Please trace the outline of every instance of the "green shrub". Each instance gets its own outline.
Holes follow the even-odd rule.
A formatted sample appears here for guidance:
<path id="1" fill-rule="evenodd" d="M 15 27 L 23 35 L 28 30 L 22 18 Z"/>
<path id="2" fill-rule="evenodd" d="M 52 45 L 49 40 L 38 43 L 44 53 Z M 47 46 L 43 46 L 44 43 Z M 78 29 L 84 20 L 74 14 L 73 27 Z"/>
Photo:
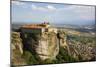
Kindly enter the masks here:
<path id="1" fill-rule="evenodd" d="M 36 57 L 36 55 L 32 55 L 32 53 L 28 51 L 25 51 L 23 55 L 24 59 L 26 60 L 27 64 L 39 64 L 39 62 Z"/>

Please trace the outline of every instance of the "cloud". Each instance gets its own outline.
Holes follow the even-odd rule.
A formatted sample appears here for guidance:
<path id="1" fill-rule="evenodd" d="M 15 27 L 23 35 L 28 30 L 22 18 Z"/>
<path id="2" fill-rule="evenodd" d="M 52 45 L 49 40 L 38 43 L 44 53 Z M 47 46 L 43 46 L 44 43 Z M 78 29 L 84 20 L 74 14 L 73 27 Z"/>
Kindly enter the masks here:
<path id="1" fill-rule="evenodd" d="M 25 2 L 16 1 L 12 1 L 12 5 L 16 5 L 22 7 L 23 8 L 27 8 L 27 6 Z"/>
<path id="2" fill-rule="evenodd" d="M 12 1 L 12 4 L 17 5 L 25 5 L 25 3 L 17 1 Z"/>
<path id="3" fill-rule="evenodd" d="M 80 20 L 80 19 L 85 20 L 95 20 L 95 7 L 91 6 L 83 6 L 71 5 L 73 6 L 69 6 L 67 9 L 67 7 L 61 8 L 59 8 L 60 13 L 63 15 L 62 13 L 64 13 L 72 17 L 74 17 Z M 59 12 L 58 11 L 58 13 L 59 13 Z"/>
<path id="4" fill-rule="evenodd" d="M 43 7 L 37 7 L 37 6 L 32 4 L 32 6 L 31 6 L 33 10 L 41 10 L 39 11 L 43 10 L 41 11 L 47 11 L 47 9 Z"/>
<path id="5" fill-rule="evenodd" d="M 50 5 L 44 6 L 37 6 L 33 4 L 31 6 L 33 10 L 46 11 L 53 11 L 57 9 L 55 7 Z"/>
<path id="6" fill-rule="evenodd" d="M 78 9 L 74 11 L 78 14 L 79 14 L 81 19 L 90 20 L 96 19 L 95 18 L 95 8 L 90 6 L 79 6 L 75 9 Z"/>
<path id="7" fill-rule="evenodd" d="M 50 10 L 55 10 L 57 9 L 53 6 L 49 5 L 45 7 L 49 8 L 47 9 Z"/>
<path id="8" fill-rule="evenodd" d="M 36 6 L 32 4 L 32 9 L 37 9 L 37 7 Z"/>

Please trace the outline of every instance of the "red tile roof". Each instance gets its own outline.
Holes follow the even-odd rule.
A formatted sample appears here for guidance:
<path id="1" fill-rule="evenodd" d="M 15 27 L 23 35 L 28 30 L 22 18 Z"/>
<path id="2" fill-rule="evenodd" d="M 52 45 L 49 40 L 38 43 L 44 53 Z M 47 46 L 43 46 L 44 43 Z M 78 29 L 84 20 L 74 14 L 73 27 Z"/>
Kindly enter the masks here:
<path id="1" fill-rule="evenodd" d="M 43 23 L 41 24 L 35 24 L 23 25 L 22 28 L 33 28 L 31 29 L 38 28 L 46 28 L 46 24 L 47 25 L 49 24 Z"/>

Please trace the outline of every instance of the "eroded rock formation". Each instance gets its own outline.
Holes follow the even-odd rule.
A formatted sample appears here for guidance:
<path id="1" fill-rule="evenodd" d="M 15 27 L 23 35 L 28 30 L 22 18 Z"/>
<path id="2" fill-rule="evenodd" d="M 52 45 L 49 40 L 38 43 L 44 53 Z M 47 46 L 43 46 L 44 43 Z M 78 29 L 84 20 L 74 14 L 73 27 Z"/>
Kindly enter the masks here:
<path id="1" fill-rule="evenodd" d="M 51 32 L 47 32 L 45 33 L 46 32 L 42 33 L 41 38 L 39 41 L 39 44 L 36 49 L 37 54 L 39 55 L 42 60 L 48 59 L 52 59 L 51 60 L 56 58 L 56 57 L 59 52 L 59 47 L 58 40 L 56 34 L 57 33 Z"/>
<path id="2" fill-rule="evenodd" d="M 43 60 L 50 59 L 51 60 L 56 59 L 56 57 L 59 52 L 59 39 L 57 37 L 57 33 L 53 32 L 55 31 L 50 31 L 48 32 L 42 32 L 41 34 L 39 33 L 34 33 L 36 34 L 32 33 L 25 33 L 25 32 L 21 34 L 22 36 L 22 37 L 24 48 L 31 50 L 31 52 L 38 54 L 38 55 L 42 61 Z"/>
<path id="3" fill-rule="evenodd" d="M 18 32 L 12 32 L 11 41 L 11 57 L 12 61 L 10 61 L 14 64 L 12 65 L 25 65 L 26 64 L 25 60 L 21 57 L 23 53 L 23 48 L 22 39 L 20 37 L 20 33 Z"/>

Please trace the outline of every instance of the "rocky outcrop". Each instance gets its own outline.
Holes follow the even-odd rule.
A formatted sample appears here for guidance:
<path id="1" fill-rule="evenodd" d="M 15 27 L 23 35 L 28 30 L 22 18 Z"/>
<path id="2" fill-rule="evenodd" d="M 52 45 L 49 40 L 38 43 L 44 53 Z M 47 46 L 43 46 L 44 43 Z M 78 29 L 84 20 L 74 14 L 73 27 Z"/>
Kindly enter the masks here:
<path id="1" fill-rule="evenodd" d="M 13 65 L 25 65 L 26 64 L 25 60 L 21 57 L 23 53 L 23 48 L 22 39 L 20 37 L 20 33 L 18 32 L 12 32 L 11 41 L 11 58 L 12 60 L 11 61 Z"/>
<path id="2" fill-rule="evenodd" d="M 67 44 L 67 42 L 66 33 L 62 31 L 55 32 L 52 28 L 52 30 L 50 29 L 51 30 L 47 32 L 37 33 L 38 34 L 34 33 L 29 33 L 21 32 L 19 33 L 13 32 L 12 37 L 13 38 L 12 41 L 13 46 L 12 44 L 12 49 L 15 49 L 16 44 L 17 45 L 19 49 L 16 50 L 19 50 L 20 53 L 23 54 L 23 51 L 28 50 L 32 52 L 30 53 L 33 53 L 34 55 L 34 53 L 38 55 L 40 59 L 44 61 L 45 60 L 47 59 L 52 60 L 56 59 L 56 57 L 59 53 L 59 47 L 62 47 L 67 48 L 68 53 L 70 54 L 69 48 Z M 22 44 L 23 42 L 23 46 Z"/>
<path id="3" fill-rule="evenodd" d="M 19 50 L 20 53 L 23 54 L 23 48 L 22 39 L 20 37 L 20 33 L 16 32 L 12 32 L 11 43 L 12 50 Z"/>
<path id="4" fill-rule="evenodd" d="M 38 34 L 30 33 L 28 34 L 22 33 L 22 37 L 23 41 L 24 49 L 30 50 L 33 54 L 36 53 L 40 58 L 42 60 L 50 59 L 51 60 L 56 59 L 57 54 L 58 56 L 59 50 L 59 41 L 57 37 L 57 33 L 56 33 L 52 31 L 53 32 L 43 32 L 42 34 Z"/>
<path id="5" fill-rule="evenodd" d="M 59 43 L 60 47 L 65 48 L 66 48 L 67 51 L 69 55 L 71 55 L 70 52 L 71 54 L 68 43 L 66 42 L 68 42 L 67 39 L 67 33 L 62 30 L 59 30 L 57 35 L 59 40 Z"/>
<path id="6" fill-rule="evenodd" d="M 51 60 L 56 59 L 56 57 L 59 52 L 59 45 L 57 35 L 55 32 L 44 32 L 43 34 L 42 32 L 41 39 L 39 41 L 39 45 L 37 46 L 36 51 L 39 56 L 42 60 L 50 59 Z"/>

